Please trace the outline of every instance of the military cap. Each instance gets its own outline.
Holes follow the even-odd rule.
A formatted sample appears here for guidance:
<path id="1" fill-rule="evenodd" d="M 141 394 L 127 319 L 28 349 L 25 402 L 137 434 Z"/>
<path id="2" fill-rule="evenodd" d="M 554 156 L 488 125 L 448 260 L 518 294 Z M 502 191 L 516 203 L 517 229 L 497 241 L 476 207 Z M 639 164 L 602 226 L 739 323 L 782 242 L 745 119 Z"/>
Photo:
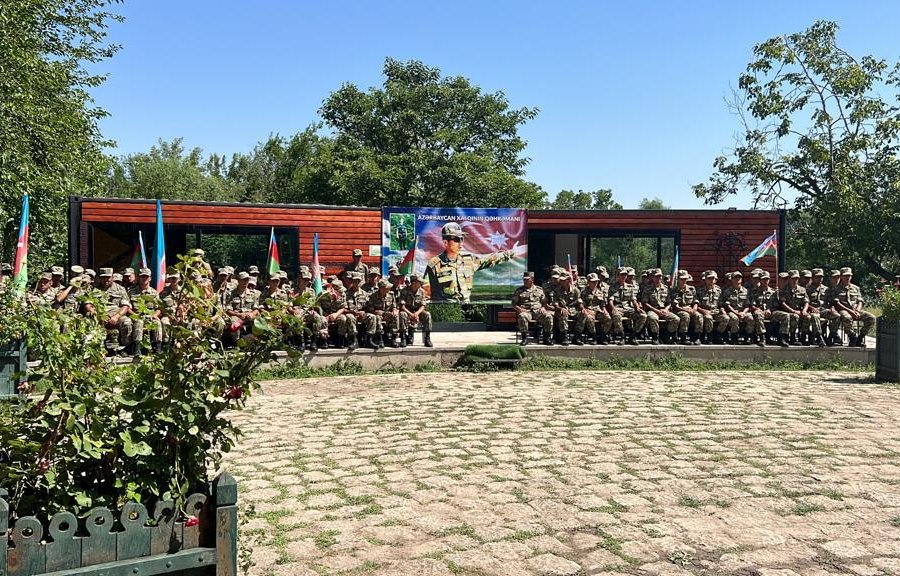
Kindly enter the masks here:
<path id="1" fill-rule="evenodd" d="M 635 269 L 632 267 L 627 267 L 626 270 L 626 274 L 629 275 L 635 275 Z"/>
<path id="2" fill-rule="evenodd" d="M 559 271 L 554 271 L 550 278 L 557 279 L 557 280 L 561 278 L 561 272 Z"/>
<path id="3" fill-rule="evenodd" d="M 559 274 L 559 279 L 562 280 L 567 280 L 571 279 L 571 275 L 567 272 L 564 271 Z"/>
<path id="4" fill-rule="evenodd" d="M 840 276 L 841 274 L 839 270 L 834 270 L 834 269 L 830 271 L 830 275 L 831 277 Z"/>
<path id="5" fill-rule="evenodd" d="M 4 272 L 12 272 L 13 268 L 11 264 L 7 263 L 4 263 L 0 264 L 0 269 Z"/>
<path id="6" fill-rule="evenodd" d="M 351 272 L 347 274 L 348 278 L 353 281 L 359 281 L 361 282 L 365 280 L 365 275 L 361 272 Z"/>
<path id="7" fill-rule="evenodd" d="M 553 265 L 551 269 L 552 272 L 557 273 L 564 270 L 564 268 L 563 268 L 558 265 Z"/>
<path id="8" fill-rule="evenodd" d="M 646 269 L 644 270 L 642 270 L 641 275 L 642 278 L 645 277 L 650 274 L 650 271 Z"/>
<path id="9" fill-rule="evenodd" d="M 679 279 L 684 278 L 686 279 L 690 277 L 690 275 L 687 270 L 683 269 L 680 269 L 678 273 L 678 277 Z"/>
<path id="10" fill-rule="evenodd" d="M 252 275 L 256 274 L 257 276 L 260 272 L 258 266 L 254 265 L 251 265 L 248 269 L 248 273 Z"/>
<path id="11" fill-rule="evenodd" d="M 199 248 L 193 248 L 195 249 L 191 250 L 191 255 L 193 256 L 197 256 L 201 257 L 205 256 L 205 252 L 203 249 Z"/>
<path id="12" fill-rule="evenodd" d="M 41 280 L 52 280 L 53 274 L 50 272 L 45 272 L 41 274 L 40 279 Z"/>
<path id="13" fill-rule="evenodd" d="M 139 275 L 142 276 L 151 276 L 152 274 L 151 269 L 149 268 L 144 267 L 139 269 Z"/>
<path id="14" fill-rule="evenodd" d="M 311 271 L 301 269 L 299 272 L 299 277 L 303 279 L 312 279 L 312 276 Z"/>
<path id="15" fill-rule="evenodd" d="M 604 266 L 598 266 L 596 269 L 596 273 L 600 276 L 607 278 L 609 277 L 609 274 L 607 270 Z"/>
<path id="16" fill-rule="evenodd" d="M 219 267 L 217 271 L 217 275 L 228 275 L 229 273 L 226 267 Z"/>
<path id="17" fill-rule="evenodd" d="M 235 277 L 239 280 L 248 280 L 250 279 L 250 275 L 249 273 L 245 271 L 240 271 Z"/>
<path id="18" fill-rule="evenodd" d="M 381 279 L 377 284 L 378 288 L 390 288 L 393 286 L 392 285 L 389 281 L 385 279 Z"/>
<path id="19" fill-rule="evenodd" d="M 329 283 L 333 281 L 338 279 L 337 276 L 333 275 L 328 275 L 326 279 Z"/>
<path id="20" fill-rule="evenodd" d="M 85 270 L 82 266 L 78 265 L 74 265 L 70 267 L 70 270 L 73 274 L 78 275 L 84 274 Z"/>
<path id="21" fill-rule="evenodd" d="M 358 249 L 353 249 L 352 254 L 353 258 L 354 257 L 360 256 L 359 257 L 363 256 L 363 254 L 362 250 L 357 248 Z"/>
<path id="22" fill-rule="evenodd" d="M 599 282 L 599 276 L 595 273 L 592 272 L 587 275 L 587 281 L 590 282 Z"/>
<path id="23" fill-rule="evenodd" d="M 380 270 L 376 267 L 373 266 L 368 268 L 367 273 L 370 276 L 374 274 L 380 276 L 381 276 L 381 274 Z"/>
<path id="24" fill-rule="evenodd" d="M 108 267 L 102 267 L 99 271 L 99 277 L 111 277 L 113 274 L 113 269 Z"/>
<path id="25" fill-rule="evenodd" d="M 389 267 L 388 272 L 391 275 L 400 275 L 399 268 L 393 265 Z"/>
<path id="26" fill-rule="evenodd" d="M 227 274 L 232 275 L 235 273 L 235 270 L 233 266 L 227 265 L 229 266 L 225 266 L 225 270 L 227 271 Z"/>
<path id="27" fill-rule="evenodd" d="M 62 267 L 60 266 L 53 266 L 51 269 L 51 276 L 62 276 L 64 275 L 64 271 Z"/>
<path id="28" fill-rule="evenodd" d="M 788 274 L 790 278 L 794 278 L 795 277 L 799 278 L 800 274 L 798 270 L 794 269 L 788 271 Z"/>
<path id="29" fill-rule="evenodd" d="M 824 273 L 823 269 L 819 268 L 815 268 L 811 270 L 812 276 L 822 276 L 825 274 Z"/>
<path id="30" fill-rule="evenodd" d="M 252 286 L 256 286 L 258 282 L 256 277 L 248 274 L 249 276 L 249 285 Z M 200 275 L 194 275 L 196 276 L 195 281 L 199 279 Z"/>
<path id="31" fill-rule="evenodd" d="M 811 271 L 805 269 L 800 272 L 800 273 L 802 277 L 807 278 L 811 278 L 813 275 Z"/>
<path id="32" fill-rule="evenodd" d="M 848 267 L 842 267 L 840 270 L 840 275 L 843 276 L 852 276 L 853 274 L 852 268 Z"/>
<path id="33" fill-rule="evenodd" d="M 761 275 L 760 276 L 761 279 L 770 279 L 771 277 L 769 272 L 767 271 L 762 271 Z"/>
<path id="34" fill-rule="evenodd" d="M 731 272 L 727 272 L 724 276 L 726 280 L 730 280 L 733 276 L 733 273 Z"/>
<path id="35" fill-rule="evenodd" d="M 754 269 L 753 271 L 752 269 L 750 276 L 753 278 L 760 278 L 762 273 L 762 269 Z"/>
<path id="36" fill-rule="evenodd" d="M 84 274 L 89 277 L 93 278 L 97 276 L 97 272 L 90 268 L 88 268 L 84 270 Z"/>
<path id="37" fill-rule="evenodd" d="M 409 283 L 417 282 L 421 283 L 422 281 L 421 277 L 418 274 L 414 273 L 409 275 Z M 533 278 L 533 274 L 532 272 L 532 276 Z"/>
<path id="38" fill-rule="evenodd" d="M 282 280 L 286 280 L 288 279 L 288 275 L 287 272 L 282 270 L 276 276 Z"/>
<path id="39" fill-rule="evenodd" d="M 123 279 L 123 275 L 119 273 L 114 273 L 112 276 L 114 282 L 121 282 Z"/>
<path id="40" fill-rule="evenodd" d="M 649 273 L 652 274 L 654 276 L 663 276 L 661 269 L 656 268 L 658 269 L 654 269 Z"/>
<path id="41" fill-rule="evenodd" d="M 459 223 L 453 222 L 448 222 L 443 226 L 441 230 L 441 234 L 442 238 L 450 238 L 454 237 L 463 238 L 467 236 L 467 233 L 465 233 Z"/>
<path id="42" fill-rule="evenodd" d="M 523 278 L 534 278 L 535 276 L 534 272 L 532 271 L 526 271 L 524 272 L 523 273 Z"/>
<path id="43" fill-rule="evenodd" d="M 742 278 L 743 276 L 742 272 L 738 270 L 739 271 L 733 271 L 731 274 L 731 278 L 740 277 Z"/>
<path id="44" fill-rule="evenodd" d="M 122 274 L 124 276 L 131 275 L 135 275 L 135 270 L 130 267 L 123 269 Z"/>
<path id="45" fill-rule="evenodd" d="M 787 278 L 789 277 L 789 273 L 787 272 L 780 272 L 778 275 L 779 278 Z"/>
<path id="46" fill-rule="evenodd" d="M 627 274 L 627 267 L 618 267 L 616 270 L 616 274 L 618 275 Z"/>
<path id="47" fill-rule="evenodd" d="M 717 271 L 713 270 L 709 270 L 705 272 L 704 271 L 703 277 L 705 278 L 710 277 L 718 279 Z"/>
<path id="48" fill-rule="evenodd" d="M 693 278 L 691 274 L 688 273 L 686 278 L 686 282 L 693 282 Z"/>
<path id="49" fill-rule="evenodd" d="M 180 277 L 180 273 L 176 271 L 172 270 L 171 270 L 166 274 L 166 278 L 167 280 L 174 279 L 179 279 Z"/>

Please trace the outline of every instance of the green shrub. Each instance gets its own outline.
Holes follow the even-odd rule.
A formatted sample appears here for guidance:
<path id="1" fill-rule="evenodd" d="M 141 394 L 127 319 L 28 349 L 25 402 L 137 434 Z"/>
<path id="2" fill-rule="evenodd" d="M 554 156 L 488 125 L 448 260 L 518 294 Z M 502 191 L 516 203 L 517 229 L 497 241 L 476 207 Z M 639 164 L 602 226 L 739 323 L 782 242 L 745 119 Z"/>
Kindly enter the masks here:
<path id="1" fill-rule="evenodd" d="M 432 314 L 432 318 L 434 322 L 485 322 L 487 317 L 487 304 L 460 304 L 452 302 L 442 302 L 429 305 L 429 309 Z"/>
<path id="2" fill-rule="evenodd" d="M 891 286 L 885 287 L 885 288 L 881 297 L 882 313 L 882 317 L 888 320 L 900 320 L 900 289 Z"/>

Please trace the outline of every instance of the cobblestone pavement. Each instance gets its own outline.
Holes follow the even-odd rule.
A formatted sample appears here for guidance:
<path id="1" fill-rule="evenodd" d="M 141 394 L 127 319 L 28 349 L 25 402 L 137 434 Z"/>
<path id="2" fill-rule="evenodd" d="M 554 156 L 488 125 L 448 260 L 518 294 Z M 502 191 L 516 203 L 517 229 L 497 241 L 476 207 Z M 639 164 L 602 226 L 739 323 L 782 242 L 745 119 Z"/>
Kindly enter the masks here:
<path id="1" fill-rule="evenodd" d="M 255 512 L 243 532 L 259 539 L 253 554 L 256 574 L 389 574 L 422 576 L 452 574 L 733 574 L 737 575 L 900 574 L 900 388 L 870 384 L 865 375 L 787 372 L 669 373 L 505 372 L 489 374 L 430 373 L 269 382 L 237 419 L 247 434 L 227 459 L 227 467 L 240 481 L 242 502 L 255 504 Z"/>

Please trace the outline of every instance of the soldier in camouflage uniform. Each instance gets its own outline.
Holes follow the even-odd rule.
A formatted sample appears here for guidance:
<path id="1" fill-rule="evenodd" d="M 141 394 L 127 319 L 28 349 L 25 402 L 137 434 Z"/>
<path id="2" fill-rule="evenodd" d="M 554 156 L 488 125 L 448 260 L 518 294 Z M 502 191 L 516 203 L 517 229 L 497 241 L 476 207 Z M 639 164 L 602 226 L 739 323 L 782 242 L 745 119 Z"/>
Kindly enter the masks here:
<path id="1" fill-rule="evenodd" d="M 52 287 L 52 274 L 49 272 L 45 272 L 40 277 L 34 290 L 29 293 L 27 298 L 30 303 L 36 306 L 46 306 L 50 307 L 55 305 L 56 301 L 55 296 L 55 292 Z"/>
<path id="2" fill-rule="evenodd" d="M 481 257 L 461 249 L 466 235 L 458 223 L 450 222 L 443 226 L 441 232 L 445 250 L 439 255 L 432 257 L 428 262 L 425 274 L 428 279 L 433 300 L 449 300 L 465 303 L 469 303 L 475 274 L 479 270 L 493 266 L 509 260 L 513 257 L 514 251 L 499 251 Z"/>
<path id="3" fill-rule="evenodd" d="M 316 308 L 317 297 L 313 288 L 311 271 L 307 268 L 301 266 L 297 287 L 292 296 L 293 302 L 291 312 L 301 320 L 302 324 L 310 330 L 310 336 L 304 335 L 305 347 L 314 352 L 320 348 L 327 349 L 328 322 Z"/>
<path id="4" fill-rule="evenodd" d="M 364 282 L 361 286 L 361 289 L 370 295 L 378 291 L 378 284 L 381 279 L 381 273 L 379 269 L 375 267 L 369 267 Z"/>
<path id="5" fill-rule="evenodd" d="M 359 333 L 359 325 L 361 324 L 365 331 L 362 345 L 371 347 L 376 350 L 384 346 L 380 338 L 380 318 L 366 311 L 366 304 L 370 295 L 360 287 L 364 277 L 358 272 L 347 272 L 346 277 L 351 281 L 345 293 L 348 316 L 353 320 L 347 324 L 353 331 L 352 339 L 356 340 Z"/>
<path id="6" fill-rule="evenodd" d="M 523 275 L 523 285 L 516 288 L 511 301 L 517 315 L 517 326 L 520 336 L 520 344 L 526 346 L 530 321 L 536 321 L 541 328 L 541 336 L 545 344 L 551 344 L 553 318 L 552 314 L 544 307 L 545 295 L 543 289 L 534 283 L 535 273 L 527 270 Z"/>
<path id="7" fill-rule="evenodd" d="M 757 282 L 755 287 L 749 291 L 750 309 L 754 322 L 754 331 L 753 338 L 756 344 L 764 347 L 766 343 L 766 334 L 765 321 L 772 319 L 773 311 L 778 308 L 776 292 L 770 285 L 770 275 L 767 271 L 759 270 L 758 272 L 754 271 L 758 276 Z"/>
<path id="8" fill-rule="evenodd" d="M 587 285 L 581 296 L 583 313 L 577 317 L 575 330 L 578 335 L 585 331 L 594 338 L 595 344 L 607 344 L 606 337 L 612 326 L 612 319 L 608 311 L 609 301 L 609 287 L 605 282 L 601 282 L 597 273 L 590 273 L 587 277 Z"/>
<path id="9" fill-rule="evenodd" d="M 742 284 L 743 276 L 739 270 L 731 273 L 731 285 L 722 291 L 722 297 L 720 305 L 727 317 L 727 330 L 731 344 L 738 344 L 740 333 L 742 327 L 748 335 L 754 335 L 754 318 L 750 311 L 749 292 Z"/>
<path id="10" fill-rule="evenodd" d="M 610 311 L 613 332 L 623 338 L 625 337 L 624 331 L 623 318 L 629 318 L 632 322 L 632 331 L 628 338 L 628 344 L 637 344 L 636 337 L 642 330 L 646 322 L 647 317 L 640 307 L 637 297 L 638 293 L 638 287 L 634 280 L 634 269 L 629 267 L 622 267 L 617 270 L 617 281 L 610 289 L 611 306 Z"/>
<path id="11" fill-rule="evenodd" d="M 110 351 L 125 352 L 132 345 L 133 323 L 128 314 L 131 309 L 131 303 L 125 290 L 120 286 L 112 281 L 113 272 L 111 268 L 101 268 L 98 285 L 95 292 L 100 296 L 104 309 L 98 317 L 107 330 L 107 346 Z"/>
<path id="12" fill-rule="evenodd" d="M 573 284 L 573 280 L 568 272 L 561 272 L 558 287 L 548 296 L 546 308 L 554 314 L 554 323 L 557 328 L 559 343 L 565 346 L 569 345 L 568 323 L 569 319 L 576 320 L 581 313 L 582 308 L 579 291 Z M 579 333 L 572 343 L 583 344 Z"/>
<path id="13" fill-rule="evenodd" d="M 799 285 L 800 274 L 798 270 L 789 270 L 788 275 L 788 284 L 779 290 L 779 310 L 773 314 L 773 319 L 779 324 L 779 344 L 784 347 L 790 344 L 796 344 L 796 333 L 799 325 L 801 331 L 805 329 L 809 319 L 808 314 L 809 300 L 805 289 Z"/>
<path id="14" fill-rule="evenodd" d="M 862 309 L 864 302 L 862 293 L 858 286 L 852 283 L 852 268 L 845 267 L 840 270 L 840 282 L 831 294 L 835 309 L 840 317 L 830 320 L 830 331 L 832 335 L 832 342 L 835 346 L 840 344 L 837 334 L 838 327 L 842 328 L 849 338 L 849 346 L 865 347 L 865 337 L 875 324 L 875 317 L 870 313 Z M 860 321 L 862 325 L 858 334 L 855 332 L 854 322 Z"/>
<path id="15" fill-rule="evenodd" d="M 587 286 L 587 278 L 579 273 L 577 265 L 572 265 L 571 270 L 573 277 L 573 283 L 575 287 L 579 290 L 579 293 L 583 293 L 583 292 Z"/>
<path id="16" fill-rule="evenodd" d="M 344 267 L 344 272 L 352 272 L 361 273 L 364 277 L 368 272 L 368 267 L 362 261 L 363 253 L 361 249 L 354 249 L 352 252 L 352 261 Z"/>
<path id="17" fill-rule="evenodd" d="M 804 336 L 809 338 L 809 343 L 824 347 L 825 343 L 822 331 L 822 315 L 828 308 L 826 297 L 828 290 L 823 283 L 824 275 L 824 270 L 820 268 L 816 268 L 811 271 L 812 279 L 806 287 L 806 290 L 809 301 L 809 333 Z"/>
<path id="18" fill-rule="evenodd" d="M 250 288 L 251 275 L 246 271 L 242 271 L 237 274 L 237 287 L 228 295 L 225 313 L 230 319 L 230 324 L 226 326 L 223 340 L 229 344 L 234 344 L 243 335 L 251 333 L 253 322 L 258 315 L 260 306 L 259 297 L 259 292 Z"/>
<path id="19" fill-rule="evenodd" d="M 697 294 L 695 287 L 689 284 L 694 280 L 687 270 L 681 269 L 678 273 L 677 286 L 669 291 L 669 309 L 678 317 L 678 324 L 677 331 L 680 344 L 692 344 L 699 345 L 703 331 L 703 317 L 698 310 Z M 693 341 L 688 339 L 689 330 L 693 332 Z"/>
<path id="20" fill-rule="evenodd" d="M 365 307 L 366 312 L 373 315 L 377 318 L 376 332 L 377 330 L 380 345 L 396 348 L 398 344 L 397 335 L 404 335 L 399 340 L 399 347 L 406 348 L 405 334 L 406 330 L 406 315 L 401 315 L 399 304 L 394 296 L 390 282 L 385 279 L 381 279 L 378 284 L 378 289 L 373 293 L 369 294 Z"/>
<path id="21" fill-rule="evenodd" d="M 334 328 L 337 346 L 347 346 L 351 352 L 358 347 L 356 324 L 356 319 L 347 306 L 346 296 L 339 280 L 332 276 L 328 280 L 318 301 L 322 309 L 323 314 L 327 323 Z M 344 274 L 359 274 L 356 272 L 347 272 Z"/>
<path id="22" fill-rule="evenodd" d="M 162 326 L 161 319 L 162 311 L 158 292 L 150 285 L 151 273 L 150 268 L 140 268 L 138 280 L 131 288 L 128 294 L 133 306 L 134 315 L 133 344 L 133 355 L 138 356 L 142 354 L 143 338 L 145 333 L 149 334 L 151 350 L 155 352 L 159 350 L 162 342 Z M 141 312 L 141 307 L 147 310 Z"/>
<path id="23" fill-rule="evenodd" d="M 660 322 L 664 322 L 666 329 L 665 342 L 671 342 L 678 329 L 679 317 L 670 311 L 668 302 L 669 298 L 669 288 L 662 283 L 663 272 L 659 268 L 648 271 L 650 284 L 644 291 L 642 303 L 647 315 L 647 324 L 651 337 L 651 343 L 657 345 L 660 341 Z"/>
<path id="24" fill-rule="evenodd" d="M 416 325 L 420 325 L 423 333 L 423 345 L 428 348 L 433 346 L 431 341 L 432 321 L 431 313 L 426 309 L 427 301 L 421 278 L 416 273 L 409 275 L 409 281 L 400 292 L 401 315 L 404 315 L 407 328 L 406 340 L 409 345 L 413 344 L 413 336 Z"/>
<path id="25" fill-rule="evenodd" d="M 52 266 L 51 269 L 51 287 L 55 297 L 64 287 L 63 280 L 64 274 L 64 270 L 62 266 Z"/>
<path id="26" fill-rule="evenodd" d="M 727 316 L 722 311 L 720 305 L 722 290 L 717 284 L 717 273 L 713 270 L 706 270 L 702 276 L 704 283 L 697 291 L 697 312 L 702 316 L 701 344 L 709 344 L 713 342 L 720 343 L 728 320 Z"/>

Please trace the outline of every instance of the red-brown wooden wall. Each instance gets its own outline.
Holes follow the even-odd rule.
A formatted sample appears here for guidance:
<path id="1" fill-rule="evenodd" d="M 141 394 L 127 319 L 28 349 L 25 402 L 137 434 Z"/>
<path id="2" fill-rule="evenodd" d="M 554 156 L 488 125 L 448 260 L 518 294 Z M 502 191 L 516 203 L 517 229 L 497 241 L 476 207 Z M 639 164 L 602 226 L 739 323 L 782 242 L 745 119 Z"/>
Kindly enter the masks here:
<path id="1" fill-rule="evenodd" d="M 708 269 L 716 270 L 720 276 L 726 271 L 759 267 L 775 274 L 775 259 L 770 257 L 758 260 L 749 268 L 738 261 L 724 262 L 716 248 L 716 240 L 729 233 L 742 234 L 748 253 L 776 230 L 783 235 L 780 211 L 734 210 L 673 210 L 659 211 L 637 210 L 617 211 L 528 211 L 528 231 L 541 230 L 572 233 L 596 230 L 676 230 L 680 232 L 680 267 L 691 272 L 698 283 L 700 273 Z"/>

